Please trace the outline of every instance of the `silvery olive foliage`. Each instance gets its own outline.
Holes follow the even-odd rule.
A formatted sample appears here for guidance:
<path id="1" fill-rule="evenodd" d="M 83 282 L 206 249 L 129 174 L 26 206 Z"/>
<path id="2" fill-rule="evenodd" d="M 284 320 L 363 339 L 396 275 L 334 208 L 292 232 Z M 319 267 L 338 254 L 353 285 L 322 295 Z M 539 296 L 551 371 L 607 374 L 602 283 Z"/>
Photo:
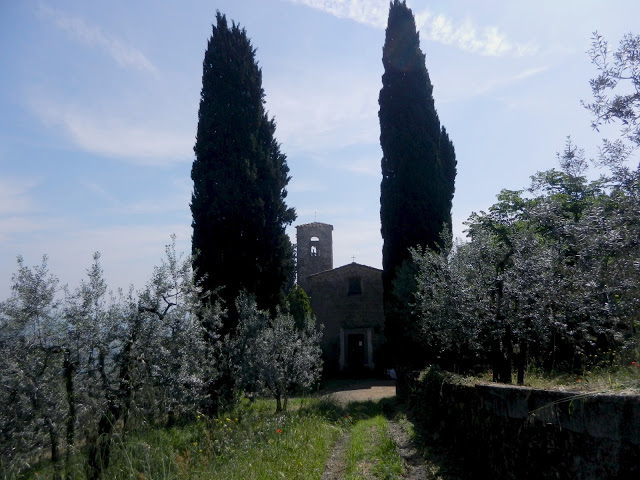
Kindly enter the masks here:
<path id="1" fill-rule="evenodd" d="M 617 139 L 603 139 L 599 157 L 592 162 L 605 171 L 597 180 L 587 180 L 588 166 L 584 153 L 568 139 L 564 151 L 558 154 L 560 169 L 536 173 L 527 191 L 502 191 L 497 202 L 486 212 L 474 213 L 467 222 L 469 242 L 453 245 L 434 251 L 413 251 L 418 288 L 414 296 L 413 308 L 419 319 L 422 339 L 433 353 L 432 360 L 451 368 L 467 371 L 490 367 L 496 381 L 510 382 L 513 366 L 518 369 L 518 382 L 522 383 L 525 367 L 532 363 L 545 370 L 580 371 L 591 364 L 598 354 L 612 363 L 614 356 L 638 349 L 640 326 L 639 304 L 640 263 L 640 176 L 635 155 L 640 144 L 640 36 L 626 35 L 614 53 L 602 36 L 595 33 L 589 54 L 600 75 L 591 81 L 593 103 L 582 103 L 593 115 L 592 126 L 597 129 L 608 123 L 620 124 L 620 129 Z"/>
<path id="2" fill-rule="evenodd" d="M 217 335 L 224 313 L 219 303 L 208 304 L 202 301 L 204 293 L 195 281 L 191 265 L 191 257 L 178 256 L 175 250 L 175 237 L 166 250 L 166 255 L 160 266 L 155 268 L 151 279 L 139 297 L 139 310 L 148 318 L 152 327 L 148 344 L 149 349 L 145 352 L 147 373 L 152 387 L 144 399 L 144 409 L 147 414 L 154 411 L 166 412 L 171 419 L 178 415 L 191 412 L 209 402 L 210 389 L 206 387 L 219 376 L 219 367 L 206 359 L 218 359 L 221 346 Z"/>
<path id="3" fill-rule="evenodd" d="M 570 173 L 575 164 L 566 155 L 574 150 L 569 142 L 562 158 L 564 169 L 536 174 L 529 193 L 503 191 L 497 204 L 487 211 L 472 215 L 468 222 L 470 241 L 439 251 L 413 252 L 413 258 L 418 270 L 414 307 L 420 319 L 423 341 L 437 351 L 441 361 L 447 366 L 464 370 L 490 366 L 497 381 L 510 381 L 512 368 L 516 366 L 522 375 L 527 363 L 534 363 L 546 370 L 579 370 L 588 365 L 589 357 L 603 352 L 618 353 L 634 348 L 638 339 L 638 288 L 640 282 L 640 208 L 637 172 L 627 172 L 622 178 L 612 171 L 608 177 L 589 182 Z M 629 182 L 629 175 L 635 176 L 635 182 Z"/>
<path id="4" fill-rule="evenodd" d="M 590 81 L 594 100 L 590 103 L 583 102 L 584 106 L 593 114 L 592 127 L 597 129 L 604 125 L 612 123 L 620 124 L 620 133 L 619 138 L 611 142 L 605 142 L 605 157 L 609 156 L 606 148 L 608 144 L 611 148 L 612 159 L 616 163 L 625 158 L 632 149 L 640 146 L 640 35 L 626 34 L 620 42 L 617 50 L 613 51 L 608 42 L 603 36 L 595 32 L 592 38 L 592 44 L 588 54 L 599 72 L 598 76 Z"/>
<path id="5" fill-rule="evenodd" d="M 11 297 L 0 304 L 0 473 L 18 469 L 39 451 L 48 447 L 52 459 L 59 460 L 61 446 L 59 440 L 63 430 L 65 411 L 64 390 L 61 373 L 64 353 L 64 325 L 59 316 L 60 303 L 56 296 L 59 280 L 49 273 L 46 255 L 40 265 L 32 268 L 25 265 L 24 260 L 19 256 L 17 272 L 12 277 L 13 282 Z"/>
<path id="6" fill-rule="evenodd" d="M 545 370 L 579 371 L 589 366 L 590 358 L 604 352 L 620 354 L 637 347 L 640 324 L 638 305 L 640 278 L 640 200 L 638 171 L 629 169 L 623 172 L 613 169 L 597 180 L 589 181 L 578 173 L 584 173 L 583 157 L 569 141 L 560 157 L 562 170 L 537 173 L 528 192 L 502 191 L 498 203 L 485 212 L 472 215 L 467 223 L 470 241 L 439 251 L 412 252 L 418 271 L 414 308 L 419 317 L 424 342 L 437 352 L 438 360 L 450 368 L 469 370 L 491 367 L 495 380 L 510 382 L 512 368 L 517 367 L 521 383 L 526 365 L 533 363 Z"/>
<path id="7" fill-rule="evenodd" d="M 297 324 L 291 315 L 280 312 L 273 318 L 258 309 L 253 299 L 244 293 L 236 301 L 242 320 L 238 328 L 223 339 L 219 334 L 226 312 L 211 293 L 203 291 L 192 270 L 193 258 L 177 253 L 173 235 L 165 255 L 142 290 L 109 291 L 98 252 L 78 288 L 60 287 L 58 279 L 49 272 L 46 256 L 40 265 L 30 267 L 19 257 L 10 298 L 0 304 L 0 478 L 13 478 L 28 470 L 38 460 L 48 456 L 53 464 L 55 478 L 82 476 L 98 480 L 108 466 L 114 439 L 143 424 L 171 425 L 178 420 L 192 418 L 202 411 L 214 411 L 219 402 L 216 382 L 224 375 L 233 375 L 238 387 L 246 390 L 248 394 L 266 393 L 277 398 L 278 409 L 286 409 L 287 398 L 295 389 L 308 389 L 319 380 L 321 369 L 320 333 L 311 315 Z M 84 465 L 78 466 L 78 454 L 85 451 Z"/>
<path id="8" fill-rule="evenodd" d="M 278 411 L 286 409 L 288 397 L 297 389 L 308 390 L 319 381 L 322 367 L 320 342 L 321 336 L 321 328 L 316 328 L 314 318 L 309 316 L 301 329 L 296 326 L 296 322 L 291 314 L 280 311 L 271 319 L 267 311 L 258 310 L 255 300 L 249 295 L 243 292 L 236 301 L 236 307 L 239 314 L 239 323 L 234 333 L 226 343 L 229 350 L 230 367 L 238 389 L 250 395 L 267 393 L 276 399 Z"/>
<path id="9" fill-rule="evenodd" d="M 87 477 L 97 479 L 108 465 L 113 436 L 140 422 L 171 423 L 181 416 L 194 414 L 211 402 L 211 384 L 219 375 L 220 340 L 217 334 L 224 313 L 218 302 L 201 302 L 205 293 L 195 281 L 191 269 L 192 259 L 176 254 L 174 237 L 160 266 L 155 268 L 150 280 L 142 291 L 109 292 L 104 277 L 99 254 L 95 255 L 86 277 L 76 289 L 60 288 L 57 278 L 49 273 L 46 256 L 40 266 L 28 267 L 20 257 L 17 272 L 13 277 L 12 296 L 0 305 L 0 476 L 9 478 L 20 473 L 47 450 L 54 466 L 56 476 L 70 475 L 71 459 L 79 443 L 88 451 L 85 468 Z"/>

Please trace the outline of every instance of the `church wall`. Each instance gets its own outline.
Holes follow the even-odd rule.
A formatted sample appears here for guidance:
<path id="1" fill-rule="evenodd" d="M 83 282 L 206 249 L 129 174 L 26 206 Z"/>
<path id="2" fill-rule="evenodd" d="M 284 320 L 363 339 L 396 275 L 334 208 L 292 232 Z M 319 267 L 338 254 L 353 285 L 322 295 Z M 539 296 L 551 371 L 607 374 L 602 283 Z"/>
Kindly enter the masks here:
<path id="1" fill-rule="evenodd" d="M 324 324 L 322 346 L 326 373 L 334 373 L 343 370 L 350 370 L 348 346 L 349 334 L 362 336 L 364 343 L 364 368 L 370 370 L 383 368 L 379 361 L 379 352 L 384 340 L 383 332 L 384 324 L 382 281 L 381 270 L 353 263 L 336 269 L 309 276 L 307 282 L 312 308 L 318 322 Z"/>

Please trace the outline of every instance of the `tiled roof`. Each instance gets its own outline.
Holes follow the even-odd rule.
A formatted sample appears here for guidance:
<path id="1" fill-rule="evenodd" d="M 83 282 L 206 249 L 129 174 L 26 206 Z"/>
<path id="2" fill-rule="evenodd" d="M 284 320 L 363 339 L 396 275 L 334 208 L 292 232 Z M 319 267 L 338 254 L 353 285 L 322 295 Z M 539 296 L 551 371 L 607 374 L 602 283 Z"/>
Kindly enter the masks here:
<path id="1" fill-rule="evenodd" d="M 353 262 L 330 270 L 327 270 L 310 275 L 306 278 L 314 276 L 326 274 L 332 272 L 349 268 L 364 269 L 372 270 L 382 272 L 382 270 L 377 268 Z"/>

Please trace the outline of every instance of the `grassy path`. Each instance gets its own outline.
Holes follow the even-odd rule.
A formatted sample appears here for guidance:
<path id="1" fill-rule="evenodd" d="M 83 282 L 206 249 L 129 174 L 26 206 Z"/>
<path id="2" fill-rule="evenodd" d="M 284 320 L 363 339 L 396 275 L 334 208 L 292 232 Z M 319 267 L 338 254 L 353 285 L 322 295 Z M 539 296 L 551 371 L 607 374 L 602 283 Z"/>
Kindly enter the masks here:
<path id="1" fill-rule="evenodd" d="M 265 479 L 335 480 L 378 479 L 426 479 L 455 480 L 459 478 L 441 473 L 447 471 L 435 456 L 424 459 L 425 450 L 415 448 L 412 426 L 393 397 L 374 401 L 356 401 L 344 403 L 319 397 L 291 400 L 289 413 L 274 413 L 275 403 L 269 400 L 242 403 L 232 411 L 215 418 L 200 415 L 184 425 L 170 428 L 144 426 L 116 438 L 110 465 L 105 471 L 105 479 L 169 480 L 190 479 L 258 480 Z M 43 459 L 22 475 L 7 477 L 0 476 L 3 480 L 52 478 L 51 463 Z M 77 479 L 86 478 L 86 453 L 78 450 L 68 476 Z"/>
<path id="2" fill-rule="evenodd" d="M 407 417 L 405 410 L 394 398 L 382 398 L 378 401 L 350 402 L 344 406 L 350 424 L 334 446 L 333 452 L 326 464 L 322 480 L 393 480 L 397 479 L 414 480 L 460 480 L 462 477 L 451 460 L 444 457 L 442 453 L 420 442 L 415 433 L 413 425 Z"/>

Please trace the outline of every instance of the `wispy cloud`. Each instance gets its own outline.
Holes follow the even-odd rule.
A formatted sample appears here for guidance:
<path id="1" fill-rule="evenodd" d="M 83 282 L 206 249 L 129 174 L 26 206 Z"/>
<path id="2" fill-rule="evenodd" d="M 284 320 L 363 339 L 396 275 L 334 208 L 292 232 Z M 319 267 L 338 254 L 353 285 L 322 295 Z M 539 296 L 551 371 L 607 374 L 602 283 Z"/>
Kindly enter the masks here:
<path id="1" fill-rule="evenodd" d="M 59 229 L 63 227 L 71 229 L 73 225 L 66 223 L 63 219 L 51 218 L 41 215 L 11 215 L 1 218 L 0 225 L 0 242 L 2 242 L 4 250 L 0 256 L 1 259 L 13 246 L 18 246 L 22 249 L 25 245 L 25 235 L 42 241 L 36 233 L 41 233 Z M 15 251 L 15 255 L 10 255 L 12 262 L 18 253 L 22 253 L 22 250 Z M 8 271 L 2 269 L 0 265 L 0 271 Z M 41 254 L 47 252 L 39 252 Z"/>
<path id="2" fill-rule="evenodd" d="M 73 16 L 52 8 L 44 4 L 40 4 L 40 10 L 41 14 L 52 19 L 56 26 L 65 31 L 77 40 L 89 47 L 100 49 L 106 53 L 122 67 L 130 67 L 141 71 L 145 71 L 153 73 L 156 69 L 152 62 L 139 50 L 127 44 L 121 40 L 105 32 L 98 26 L 89 24 L 79 17 Z"/>
<path id="3" fill-rule="evenodd" d="M 387 20 L 389 5 L 388 0 L 288 0 L 293 3 L 305 5 L 312 8 L 326 12 L 339 18 L 345 18 L 369 25 L 379 28 L 385 28 Z"/>
<path id="4" fill-rule="evenodd" d="M 352 257 L 355 256 L 355 262 L 371 266 L 376 268 L 380 268 L 381 264 L 382 240 L 380 232 L 380 221 L 376 218 L 356 221 L 352 219 L 340 222 L 340 221 L 334 223 L 334 266 L 340 266 L 354 261 Z"/>
<path id="5" fill-rule="evenodd" d="M 365 76 L 360 72 L 342 71 L 338 74 L 329 69 L 325 76 L 313 76 L 302 74 L 294 77 L 284 78 L 266 88 L 269 93 L 267 104 L 271 113 L 275 115 L 277 123 L 277 136 L 286 151 L 291 155 L 301 151 L 312 152 L 328 147 L 337 148 L 362 143 L 377 143 L 379 134 L 377 115 L 378 108 L 377 99 L 380 86 L 378 77 Z M 357 90 L 345 89 L 343 85 L 359 85 Z"/>
<path id="6" fill-rule="evenodd" d="M 33 205 L 28 192 L 39 183 L 35 180 L 24 180 L 13 178 L 6 178 L 0 178 L 0 215 L 12 215 L 25 213 L 32 209 Z"/>
<path id="7" fill-rule="evenodd" d="M 83 180 L 79 182 L 80 185 L 100 198 L 106 201 L 110 204 L 115 205 L 120 204 L 119 199 L 104 188 L 93 181 Z"/>
<path id="8" fill-rule="evenodd" d="M 299 180 L 295 177 L 294 177 L 288 187 L 288 191 L 291 193 L 301 193 L 322 192 L 327 190 L 327 186 L 320 181 L 312 180 Z"/>
<path id="9" fill-rule="evenodd" d="M 375 153 L 362 154 L 360 153 L 353 157 L 345 160 L 344 156 L 331 149 L 316 153 L 310 153 L 306 155 L 322 168 L 322 170 L 328 170 L 346 172 L 359 176 L 371 177 L 369 176 L 379 177 L 380 173 L 380 160 L 382 153 L 376 145 Z"/>
<path id="10" fill-rule="evenodd" d="M 472 95 L 481 95 L 497 89 L 500 89 L 527 79 L 536 76 L 549 70 L 551 66 L 542 66 L 528 69 L 513 75 L 499 78 L 491 80 L 475 89 Z"/>
<path id="11" fill-rule="evenodd" d="M 416 25 L 428 39 L 440 43 L 457 47 L 465 51 L 485 56 L 501 56 L 508 55 L 517 56 L 534 55 L 538 48 L 531 44 L 512 43 L 497 27 L 491 26 L 478 29 L 469 18 L 457 23 L 445 15 L 441 14 L 435 15 L 428 10 L 424 10 L 416 15 Z"/>
<path id="12" fill-rule="evenodd" d="M 414 14 L 418 28 L 428 40 L 457 47 L 462 50 L 485 56 L 502 56 L 506 55 L 519 56 L 536 54 L 537 49 L 534 45 L 511 42 L 496 26 L 489 26 L 481 28 L 476 27 L 471 20 L 467 19 L 457 22 L 443 14 L 435 14 L 427 9 L 418 12 L 414 9 Z M 345 18 L 377 28 L 386 28 L 389 5 L 388 0 L 288 0 L 293 3 L 300 4 L 325 12 L 340 18 Z"/>
<path id="13" fill-rule="evenodd" d="M 158 130 L 144 126 L 127 124 L 116 119 L 108 119 L 101 121 L 79 114 L 69 113 L 62 118 L 63 124 L 77 145 L 88 151 L 106 156 L 133 159 L 136 163 L 152 165 L 172 163 L 189 159 L 192 145 L 192 134 L 181 135 L 177 133 Z"/>
<path id="14" fill-rule="evenodd" d="M 39 96 L 33 96 L 29 101 L 31 108 L 44 123 L 62 128 L 74 144 L 87 152 L 125 160 L 144 165 L 166 165 L 192 159 L 193 132 L 176 131 L 167 127 L 151 124 L 142 120 L 138 122 L 111 114 L 97 111 L 90 112 L 68 104 L 57 103 L 51 99 L 45 99 Z"/>
<path id="15" fill-rule="evenodd" d="M 380 175 L 380 161 L 378 157 L 372 158 L 366 158 L 354 159 L 353 161 L 345 163 L 341 162 L 336 165 L 341 166 L 344 170 L 361 175 L 370 176 L 376 176 L 376 177 Z"/>

